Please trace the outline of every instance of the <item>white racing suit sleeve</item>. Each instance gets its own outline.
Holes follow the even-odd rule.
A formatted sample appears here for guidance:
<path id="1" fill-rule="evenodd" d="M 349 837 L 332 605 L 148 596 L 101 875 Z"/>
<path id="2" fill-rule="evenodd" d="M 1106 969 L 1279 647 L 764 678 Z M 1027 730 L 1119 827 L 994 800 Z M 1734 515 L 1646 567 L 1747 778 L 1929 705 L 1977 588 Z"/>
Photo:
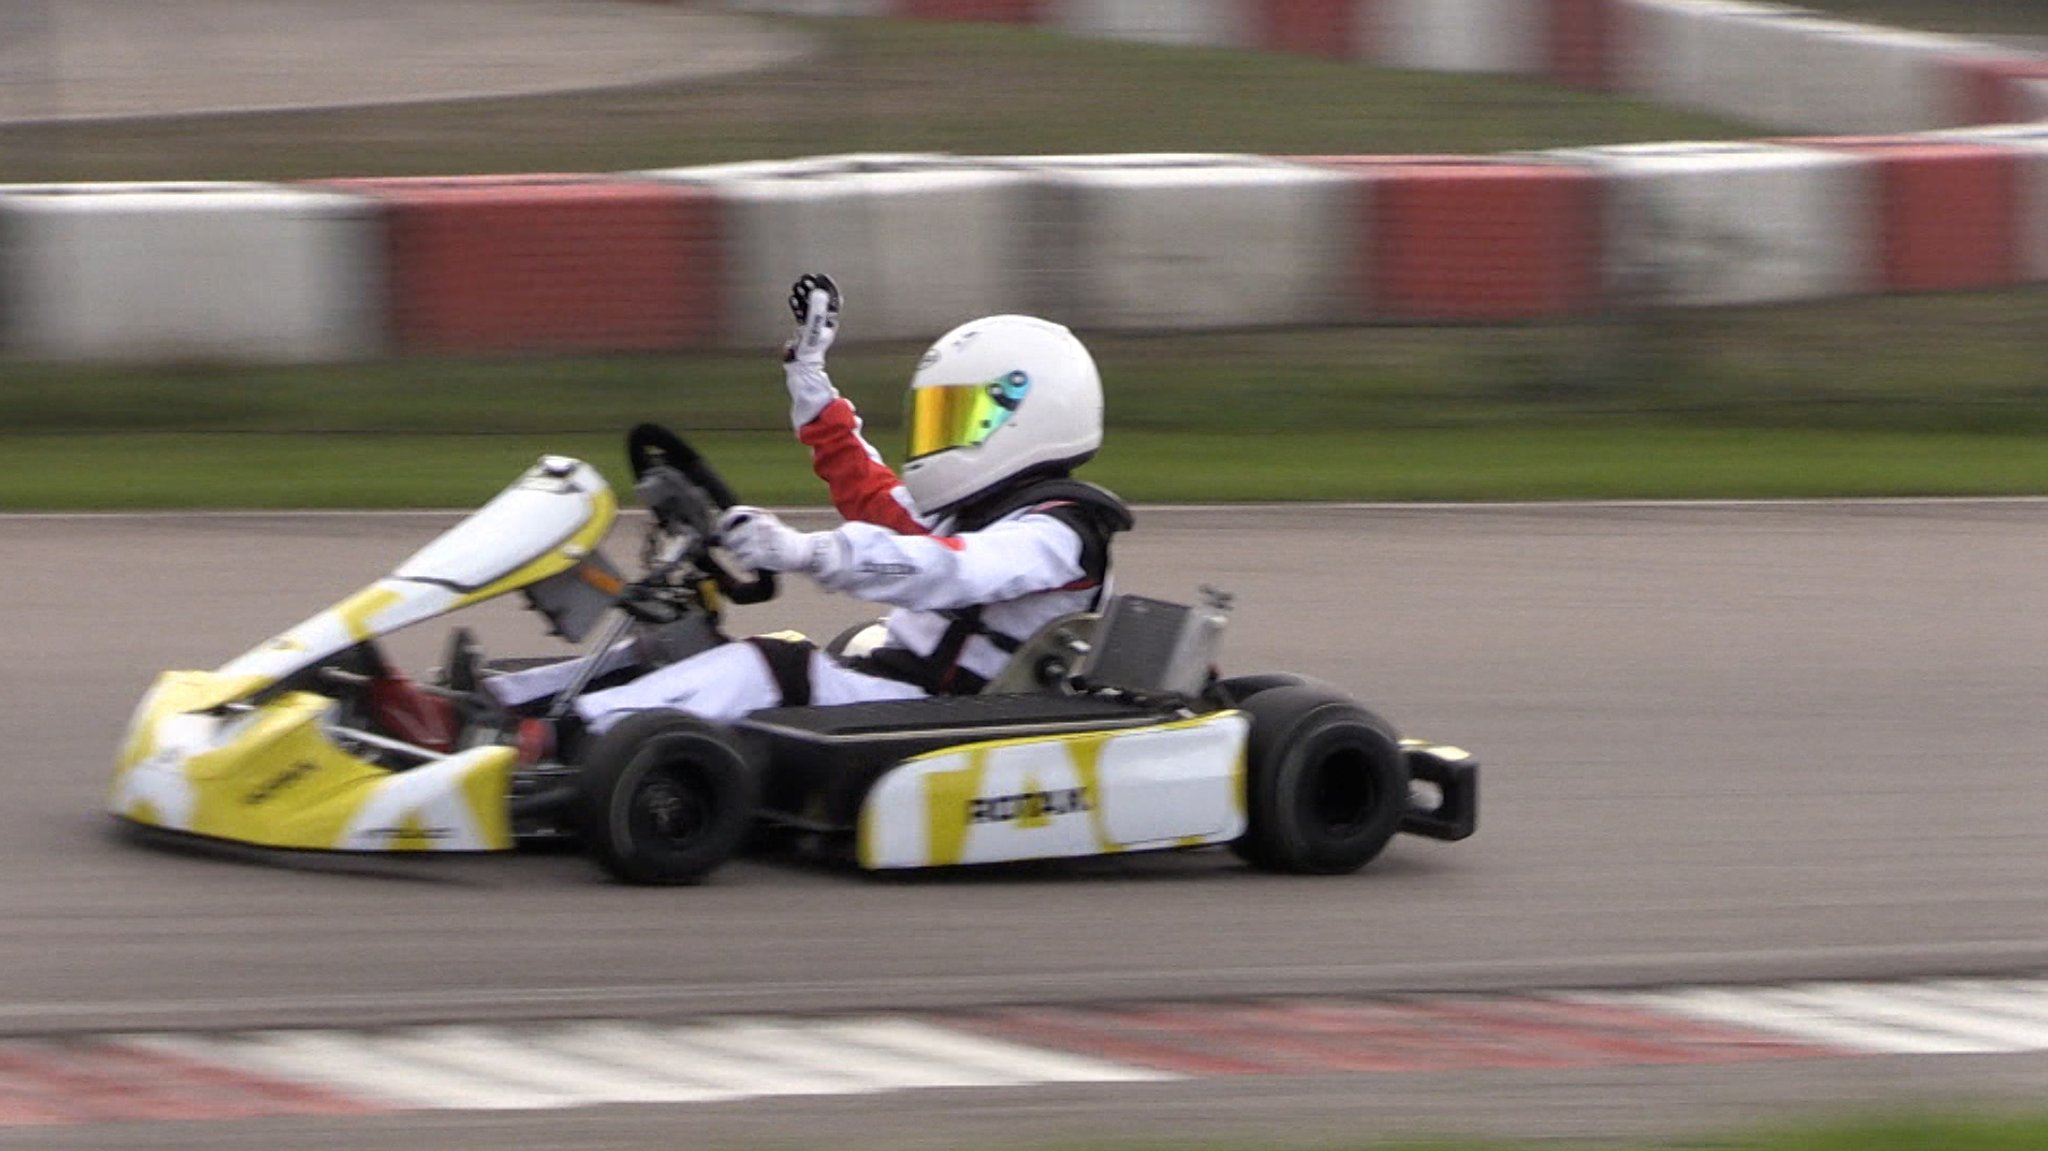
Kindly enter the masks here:
<path id="1" fill-rule="evenodd" d="M 790 395 L 792 427 L 799 432 L 808 424 L 817 419 L 832 402 L 841 398 L 823 365 L 792 361 L 784 364 L 787 389 Z"/>
<path id="2" fill-rule="evenodd" d="M 820 586 L 867 600 L 919 611 L 942 611 L 1015 600 L 1028 595 L 1067 588 L 1088 581 L 1081 562 L 1083 542 L 1073 528 L 1053 515 L 1027 514 L 958 536 L 906 535 L 867 523 L 848 523 L 830 533 L 839 545 L 833 562 L 815 575 Z"/>

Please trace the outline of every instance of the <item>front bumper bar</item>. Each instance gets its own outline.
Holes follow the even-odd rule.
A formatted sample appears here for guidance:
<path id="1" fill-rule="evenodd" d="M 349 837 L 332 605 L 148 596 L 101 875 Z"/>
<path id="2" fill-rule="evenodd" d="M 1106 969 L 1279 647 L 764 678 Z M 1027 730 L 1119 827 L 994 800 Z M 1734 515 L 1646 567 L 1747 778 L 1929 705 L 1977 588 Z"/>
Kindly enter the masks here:
<path id="1" fill-rule="evenodd" d="M 1447 841 L 1460 841 L 1476 832 L 1478 812 L 1479 763 L 1462 749 L 1404 741 L 1403 749 L 1411 779 L 1426 786 L 1411 792 L 1410 807 L 1398 825 L 1401 832 Z"/>

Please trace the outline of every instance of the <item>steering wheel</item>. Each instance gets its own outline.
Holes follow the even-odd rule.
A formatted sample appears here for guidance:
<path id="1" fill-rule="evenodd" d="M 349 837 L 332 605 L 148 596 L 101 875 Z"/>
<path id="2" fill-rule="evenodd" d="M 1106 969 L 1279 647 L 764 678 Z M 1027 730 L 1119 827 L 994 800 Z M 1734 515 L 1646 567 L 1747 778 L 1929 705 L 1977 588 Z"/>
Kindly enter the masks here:
<path id="1" fill-rule="evenodd" d="M 659 424 L 643 423 L 631 428 L 627 438 L 627 456 L 637 482 L 658 468 L 671 468 L 721 511 L 740 502 L 730 488 L 701 455 L 674 432 Z M 767 601 L 777 594 L 777 580 L 774 572 L 758 572 L 743 580 L 710 553 L 713 534 L 707 515 L 704 523 L 692 523 L 698 530 L 698 541 L 691 559 L 708 572 L 728 599 L 737 604 L 750 605 Z M 686 515 L 682 517 L 694 521 L 700 517 Z M 654 514 L 665 515 L 664 509 L 656 509 Z"/>

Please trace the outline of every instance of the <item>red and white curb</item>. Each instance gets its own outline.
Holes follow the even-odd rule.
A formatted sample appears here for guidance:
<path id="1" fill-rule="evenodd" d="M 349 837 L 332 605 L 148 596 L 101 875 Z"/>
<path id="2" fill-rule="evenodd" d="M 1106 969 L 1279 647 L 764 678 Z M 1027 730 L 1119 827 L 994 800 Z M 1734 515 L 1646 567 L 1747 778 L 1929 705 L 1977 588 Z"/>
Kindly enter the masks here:
<path id="1" fill-rule="evenodd" d="M 428 1109 L 553 1109 L 615 1103 L 706 1103 L 782 1096 L 864 1094 L 924 1088 L 1013 1088 L 1056 1083 L 1130 1083 L 1220 1076 L 1396 1072 L 1482 1068 L 1563 1068 L 1904 1054 L 2048 1052 L 2048 980 L 1937 980 L 1886 984 L 1817 983 L 1763 987 L 1692 987 L 1639 992 L 1348 998 L 1326 997 L 815 1018 L 735 1018 L 676 1025 L 616 1021 L 335 1030 L 109 1035 L 75 1039 L 0 1041 L 0 1126 L 372 1113 Z"/>

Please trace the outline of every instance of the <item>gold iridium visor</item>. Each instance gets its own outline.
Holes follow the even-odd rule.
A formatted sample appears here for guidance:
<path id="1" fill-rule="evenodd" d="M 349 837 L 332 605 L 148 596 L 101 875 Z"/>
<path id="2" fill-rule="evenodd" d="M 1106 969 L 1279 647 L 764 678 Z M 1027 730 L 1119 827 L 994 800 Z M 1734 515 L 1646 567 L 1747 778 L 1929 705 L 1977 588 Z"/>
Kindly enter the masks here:
<path id="1" fill-rule="evenodd" d="M 907 395 L 908 460 L 914 460 L 940 452 L 981 444 L 1010 418 L 1029 390 L 1029 376 L 1021 371 L 1014 371 L 987 383 L 912 388 Z"/>

